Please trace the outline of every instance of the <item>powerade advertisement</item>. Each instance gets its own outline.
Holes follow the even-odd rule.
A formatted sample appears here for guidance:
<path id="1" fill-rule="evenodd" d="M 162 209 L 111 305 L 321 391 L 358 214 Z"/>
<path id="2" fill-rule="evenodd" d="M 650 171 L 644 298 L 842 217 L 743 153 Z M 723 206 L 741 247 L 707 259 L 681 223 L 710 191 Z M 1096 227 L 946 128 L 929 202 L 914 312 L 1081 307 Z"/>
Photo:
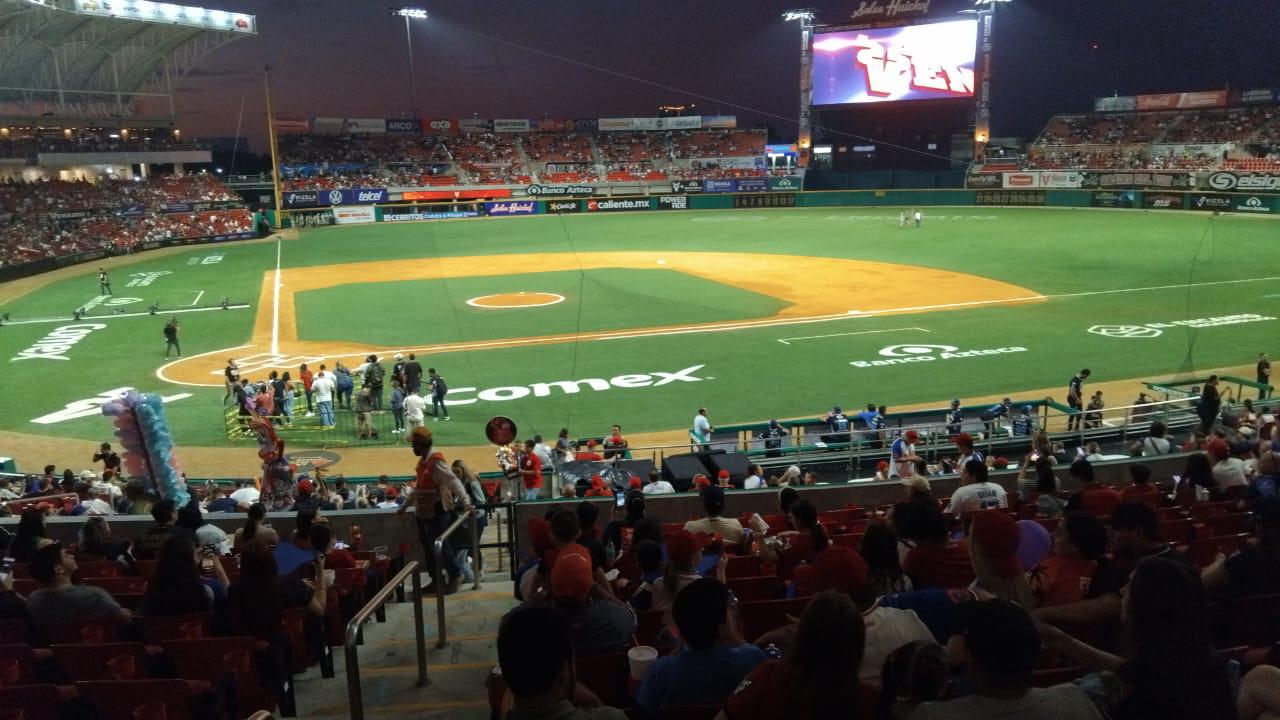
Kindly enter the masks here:
<path id="1" fill-rule="evenodd" d="M 541 204 L 537 201 L 516 201 L 484 202 L 484 211 L 486 215 L 494 216 L 532 215 L 541 213 Z"/>
<path id="2" fill-rule="evenodd" d="M 917 100 L 955 99 L 973 96 L 978 23 L 975 19 L 891 28 L 874 28 L 818 34 L 813 42 L 812 83 L 814 105 L 835 105 Z"/>

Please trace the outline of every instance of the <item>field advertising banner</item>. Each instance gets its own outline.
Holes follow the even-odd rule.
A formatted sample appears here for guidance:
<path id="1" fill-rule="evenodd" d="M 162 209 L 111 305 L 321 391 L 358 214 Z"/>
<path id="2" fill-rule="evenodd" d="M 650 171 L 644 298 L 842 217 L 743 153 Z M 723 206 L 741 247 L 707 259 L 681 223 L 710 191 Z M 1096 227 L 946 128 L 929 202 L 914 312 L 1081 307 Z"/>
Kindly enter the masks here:
<path id="1" fill-rule="evenodd" d="M 1158 209 L 1183 209 L 1183 199 L 1182 195 L 1173 193 L 1151 192 L 1143 193 L 1143 206 L 1147 208 Z"/>
<path id="2" fill-rule="evenodd" d="M 542 211 L 539 201 L 529 200 L 524 201 L 484 202 L 484 210 L 486 215 L 495 216 L 528 215 L 538 214 Z"/>
<path id="3" fill-rule="evenodd" d="M 1219 191 L 1280 193 L 1280 174 L 1219 171 L 1210 173 L 1201 173 L 1198 177 L 1197 187 Z"/>
<path id="4" fill-rule="evenodd" d="M 974 93 L 974 73 L 978 23 L 976 19 L 900 27 L 863 29 L 818 34 L 813 44 L 812 101 L 814 105 L 858 104 L 907 100 L 928 100 L 972 97 Z"/>
<path id="5" fill-rule="evenodd" d="M 332 211 L 336 224 L 362 224 L 375 222 L 376 218 L 376 212 L 375 208 L 368 206 L 357 206 L 353 207 L 335 207 Z"/>
<path id="6" fill-rule="evenodd" d="M 1136 192 L 1131 190 L 1124 191 L 1115 191 L 1093 192 L 1091 203 L 1093 207 L 1118 208 L 1134 208 L 1136 203 Z"/>
<path id="7" fill-rule="evenodd" d="M 790 175 L 781 177 L 772 177 L 768 178 L 768 186 L 770 191 L 801 191 L 803 188 L 803 177 Z"/>
<path id="8" fill-rule="evenodd" d="M 1045 204 L 1045 193 L 1041 190 L 980 190 L 975 192 L 975 204 L 982 206 L 1039 206 Z"/>
<path id="9" fill-rule="evenodd" d="M 998 188 L 1002 187 L 1002 182 L 1003 178 L 1001 173 L 979 173 L 966 175 L 965 187 L 972 189 L 985 189 Z"/>
<path id="10" fill-rule="evenodd" d="M 647 210 L 651 207 L 649 198 L 619 198 L 614 199 L 590 200 L 586 201 L 586 209 L 590 212 L 601 212 Z"/>

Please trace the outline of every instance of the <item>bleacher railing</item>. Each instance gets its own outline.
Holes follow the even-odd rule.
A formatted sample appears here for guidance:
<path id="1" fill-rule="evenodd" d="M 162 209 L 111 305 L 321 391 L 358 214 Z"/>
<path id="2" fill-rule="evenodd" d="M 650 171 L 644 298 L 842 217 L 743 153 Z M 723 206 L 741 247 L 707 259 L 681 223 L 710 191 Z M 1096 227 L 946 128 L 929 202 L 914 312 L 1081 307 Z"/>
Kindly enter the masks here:
<path id="1" fill-rule="evenodd" d="M 435 541 L 432 549 L 434 564 L 432 570 L 437 609 L 437 627 L 438 631 L 437 648 L 444 648 L 447 643 L 446 610 L 443 574 L 443 553 L 444 545 L 455 532 L 465 524 L 469 526 L 470 536 L 470 546 L 478 559 L 479 553 L 478 524 L 475 509 L 460 515 L 454 521 Z M 480 572 L 474 572 L 473 589 L 478 590 L 480 586 Z"/>
<path id="2" fill-rule="evenodd" d="M 363 701 L 357 648 L 361 638 L 361 627 L 371 616 L 391 599 L 402 586 L 406 578 L 410 579 L 412 591 L 411 601 L 414 612 L 414 627 L 418 669 L 417 687 L 426 687 L 428 683 L 424 615 L 417 561 L 410 561 L 380 589 L 356 614 L 347 624 L 344 645 L 348 691 L 349 717 L 353 720 L 363 720 Z"/>

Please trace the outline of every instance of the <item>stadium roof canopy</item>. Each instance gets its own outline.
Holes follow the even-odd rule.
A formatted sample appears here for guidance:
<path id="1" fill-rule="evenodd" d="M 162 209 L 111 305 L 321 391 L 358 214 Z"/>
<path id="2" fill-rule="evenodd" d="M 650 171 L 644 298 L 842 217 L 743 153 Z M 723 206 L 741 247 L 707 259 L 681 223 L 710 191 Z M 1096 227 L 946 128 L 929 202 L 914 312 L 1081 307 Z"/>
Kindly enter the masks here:
<path id="1" fill-rule="evenodd" d="M 140 0 L 0 0 L 0 115 L 76 117 L 127 117 L 137 114 L 140 102 L 152 98 L 167 102 L 167 113 L 172 116 L 174 81 L 190 72 L 207 54 L 232 41 L 256 34 L 256 17 L 247 14 Z"/>

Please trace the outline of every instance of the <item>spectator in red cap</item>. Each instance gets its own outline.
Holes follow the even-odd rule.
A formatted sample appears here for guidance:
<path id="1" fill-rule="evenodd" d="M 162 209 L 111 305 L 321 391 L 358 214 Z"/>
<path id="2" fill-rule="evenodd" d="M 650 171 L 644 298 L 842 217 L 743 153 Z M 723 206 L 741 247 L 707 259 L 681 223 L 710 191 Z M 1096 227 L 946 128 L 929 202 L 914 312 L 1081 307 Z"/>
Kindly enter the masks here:
<path id="1" fill-rule="evenodd" d="M 1242 489 L 1248 486 L 1244 462 L 1240 459 L 1232 456 L 1230 446 L 1225 439 L 1216 437 L 1208 443 L 1207 451 L 1210 457 L 1214 461 L 1212 472 L 1218 491 L 1223 493 L 1232 492 L 1230 488 L 1238 488 Z"/>
<path id="2" fill-rule="evenodd" d="M 784 717 L 801 719 L 874 717 L 874 689 L 860 684 L 858 679 L 864 651 L 865 629 L 862 617 L 848 597 L 839 593 L 824 593 L 812 599 L 800 619 L 790 651 L 781 659 L 767 660 L 755 668 L 727 701 L 716 720 L 773 720 Z"/>
<path id="3" fill-rule="evenodd" d="M 974 441 L 972 436 L 966 432 L 961 432 L 950 439 L 955 445 L 959 454 L 955 461 L 954 466 L 961 469 L 969 460 L 985 461 L 982 453 L 974 448 Z"/>
<path id="4" fill-rule="evenodd" d="M 731 473 L 727 470 L 722 469 L 717 474 L 717 483 L 719 488 L 728 488 L 732 487 L 731 478 Z"/>
<path id="5" fill-rule="evenodd" d="M 631 608 L 618 600 L 598 586 L 594 576 L 591 557 L 586 548 L 576 544 L 569 544 L 559 549 L 550 571 L 549 582 L 525 601 L 526 606 L 537 606 L 548 603 L 565 613 L 569 617 L 573 630 L 573 643 L 575 651 L 583 655 L 596 655 L 620 651 L 629 646 L 637 624 L 636 617 Z"/>
<path id="6" fill-rule="evenodd" d="M 320 501 L 315 495 L 315 487 L 311 479 L 307 475 L 302 475 L 295 486 L 296 494 L 294 509 L 298 510 L 311 509 L 318 509 L 320 505 Z"/>
<path id="7" fill-rule="evenodd" d="M 704 474 L 699 473 L 694 475 L 691 482 L 691 487 L 694 492 L 700 492 L 711 485 L 709 478 Z"/>
<path id="8" fill-rule="evenodd" d="M 894 441 L 891 446 L 891 455 L 893 462 L 892 475 L 900 477 L 910 477 L 916 474 L 916 461 L 920 459 L 916 453 L 915 444 L 919 439 L 919 434 L 914 430 L 908 430 L 902 436 Z"/>
<path id="9" fill-rule="evenodd" d="M 656 718 L 663 708 L 686 705 L 719 705 L 729 697 L 747 674 L 767 658 L 759 647 L 741 640 L 736 628 L 736 621 L 730 608 L 730 592 L 721 582 L 703 577 L 682 588 L 674 601 L 673 614 L 682 642 L 676 653 L 657 659 L 644 678 L 636 698 L 638 708 Z"/>
<path id="10" fill-rule="evenodd" d="M 706 487 L 701 493 L 705 514 L 704 518 L 687 522 L 684 529 L 690 532 L 711 535 L 719 534 L 727 545 L 736 546 L 741 544 L 744 536 L 742 525 L 738 519 L 722 517 L 725 507 L 725 491 L 719 487 Z"/>
<path id="11" fill-rule="evenodd" d="M 1097 481 L 1092 465 L 1087 460 L 1079 459 L 1072 463 L 1069 473 L 1081 486 L 1081 490 L 1074 494 L 1068 501 L 1065 508 L 1067 512 L 1082 510 L 1098 517 L 1109 517 L 1114 510 L 1123 500 L 1118 491 Z"/>
<path id="12" fill-rule="evenodd" d="M 593 438 L 586 441 L 586 450 L 575 453 L 574 457 L 575 461 L 584 462 L 598 462 L 603 461 L 603 457 L 595 450 L 597 443 Z"/>
<path id="13" fill-rule="evenodd" d="M 673 534 L 664 541 L 667 559 L 663 574 L 654 585 L 653 594 L 652 609 L 664 611 L 664 624 L 669 625 L 672 620 L 670 609 L 679 590 L 700 577 L 696 570 L 699 558 L 699 551 L 696 536 L 686 529 Z"/>
<path id="14" fill-rule="evenodd" d="M 638 477 L 633 475 L 629 477 L 628 484 L 628 488 L 631 490 L 642 490 L 643 486 L 643 481 Z"/>
<path id="15" fill-rule="evenodd" d="M 1034 600 L 1024 575 L 1024 571 L 1017 554 L 1020 532 L 1014 518 L 1002 510 L 985 510 L 978 513 L 972 518 L 969 537 L 970 554 L 975 576 L 974 589 L 979 590 L 1029 609 L 1034 607 Z"/>
<path id="16" fill-rule="evenodd" d="M 590 487 L 584 494 L 585 497 L 613 497 L 613 490 L 607 486 L 601 475 L 597 474 L 590 477 Z"/>
<path id="17" fill-rule="evenodd" d="M 399 495 L 399 489 L 394 485 L 388 485 L 384 492 L 384 498 L 381 502 L 377 503 L 375 507 L 379 509 L 397 509 L 401 506 L 398 501 Z"/>

